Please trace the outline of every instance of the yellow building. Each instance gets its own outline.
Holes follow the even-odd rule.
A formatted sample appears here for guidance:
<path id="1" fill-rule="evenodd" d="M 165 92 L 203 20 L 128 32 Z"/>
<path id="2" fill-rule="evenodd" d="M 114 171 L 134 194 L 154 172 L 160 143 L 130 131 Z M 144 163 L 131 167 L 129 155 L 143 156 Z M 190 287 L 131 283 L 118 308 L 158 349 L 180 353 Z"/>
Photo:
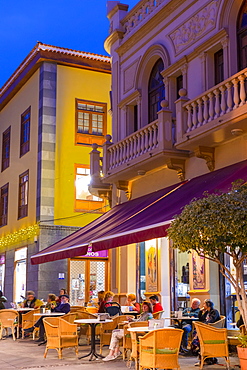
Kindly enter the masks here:
<path id="1" fill-rule="evenodd" d="M 90 174 L 90 164 L 89 155 L 92 143 L 102 146 L 104 135 L 111 130 L 110 103 L 110 77 L 111 69 L 109 57 L 42 44 L 38 43 L 0 90 L 0 150 L 2 154 L 0 184 L 1 192 L 0 221 L 0 286 L 10 301 L 19 301 L 21 295 L 25 296 L 27 289 L 32 289 L 44 300 L 49 292 L 57 293 L 61 287 L 71 289 L 71 284 L 77 285 L 72 272 L 80 266 L 80 283 L 88 292 L 90 284 L 92 292 L 106 287 L 107 256 L 100 263 L 100 270 L 96 262 L 86 260 L 67 263 L 67 259 L 58 263 L 54 262 L 36 267 L 30 267 L 30 256 L 68 235 L 92 221 L 107 210 L 107 201 L 91 195 L 87 190 Z M 100 285 L 96 287 L 98 269 L 101 272 Z M 73 299 L 78 300 L 75 291 Z"/>

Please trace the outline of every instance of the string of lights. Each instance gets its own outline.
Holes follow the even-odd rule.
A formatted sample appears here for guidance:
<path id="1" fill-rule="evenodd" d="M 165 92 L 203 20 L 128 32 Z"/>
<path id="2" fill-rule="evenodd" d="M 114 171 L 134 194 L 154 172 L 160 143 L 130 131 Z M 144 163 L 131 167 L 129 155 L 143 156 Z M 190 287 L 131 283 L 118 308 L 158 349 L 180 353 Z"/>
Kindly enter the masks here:
<path id="1" fill-rule="evenodd" d="M 85 212 L 78 215 L 70 216 L 61 218 L 45 220 L 40 221 L 37 223 L 33 225 L 25 227 L 1 237 L 0 240 L 0 249 L 5 248 L 9 246 L 28 239 L 33 238 L 39 234 L 41 223 L 46 223 L 63 220 L 75 218 L 83 216 L 90 213 L 93 214 L 96 212 L 102 211 L 104 209 L 108 207 L 108 205 L 104 205 L 104 206 L 94 210 Z"/>

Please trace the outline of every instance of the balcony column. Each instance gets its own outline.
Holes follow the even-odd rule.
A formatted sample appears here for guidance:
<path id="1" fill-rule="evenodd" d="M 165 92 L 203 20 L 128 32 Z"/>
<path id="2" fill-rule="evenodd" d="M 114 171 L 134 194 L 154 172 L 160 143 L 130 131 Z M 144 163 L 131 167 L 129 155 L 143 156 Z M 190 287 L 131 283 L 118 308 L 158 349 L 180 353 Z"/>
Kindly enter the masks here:
<path id="1" fill-rule="evenodd" d="M 168 104 L 170 103 L 166 100 L 162 100 L 164 101 L 161 101 L 161 109 L 158 113 L 157 111 L 158 117 L 158 146 L 161 150 L 168 149 L 172 149 L 173 145 L 172 140 L 172 111 L 168 109 Z"/>
<path id="2" fill-rule="evenodd" d="M 228 52 L 229 44 L 229 40 L 228 35 L 221 40 L 221 44 L 223 49 L 223 54 L 224 66 L 223 64 L 224 70 L 224 80 L 230 77 L 229 74 L 229 57 Z"/>
<path id="3" fill-rule="evenodd" d="M 111 164 L 110 161 L 110 153 L 109 148 L 113 143 L 111 141 L 112 138 L 111 135 L 106 135 L 105 138 L 106 140 L 103 145 L 103 176 L 107 175 L 108 172 Z"/>
<path id="4" fill-rule="evenodd" d="M 187 90 L 187 79 L 188 65 L 186 62 L 181 68 L 181 70 L 183 78 L 183 88 Z"/>
<path id="5" fill-rule="evenodd" d="M 187 90 L 185 89 L 181 89 L 180 88 L 179 93 L 180 98 L 179 99 L 175 101 L 176 109 L 176 142 L 178 143 L 182 141 L 183 137 L 187 130 L 187 116 L 186 109 L 182 106 L 189 100 L 186 95 L 187 95 Z"/>
<path id="6" fill-rule="evenodd" d="M 207 54 L 204 52 L 200 54 L 201 63 L 201 67 L 202 89 L 204 91 L 208 89 L 208 85 L 206 77 L 206 62 Z"/>
<path id="7" fill-rule="evenodd" d="M 90 153 L 90 174 L 93 179 L 101 178 L 100 177 L 100 151 L 97 150 L 98 146 L 99 145 L 95 143 L 91 145 L 93 149 Z"/>
<path id="8" fill-rule="evenodd" d="M 137 108 L 137 120 L 138 130 L 142 127 L 141 122 L 141 96 L 139 96 L 136 98 Z"/>

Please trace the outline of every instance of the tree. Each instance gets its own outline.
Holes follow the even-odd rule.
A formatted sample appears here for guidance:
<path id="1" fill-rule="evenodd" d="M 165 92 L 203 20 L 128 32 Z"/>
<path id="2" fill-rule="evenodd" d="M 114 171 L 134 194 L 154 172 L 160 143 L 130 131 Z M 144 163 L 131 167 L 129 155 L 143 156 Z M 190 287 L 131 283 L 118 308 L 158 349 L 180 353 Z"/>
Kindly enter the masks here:
<path id="1" fill-rule="evenodd" d="M 193 250 L 206 258 L 219 264 L 221 273 L 228 279 L 235 289 L 239 309 L 246 327 L 247 327 L 247 297 L 243 277 L 243 265 L 247 256 L 247 186 L 242 184 L 243 180 L 239 180 L 233 184 L 231 191 L 226 193 L 204 194 L 203 198 L 199 199 L 194 199 L 187 205 L 183 209 L 180 215 L 175 216 L 168 230 L 169 237 L 173 240 L 174 246 L 182 252 L 190 252 Z M 228 254 L 232 259 L 233 266 L 235 267 L 235 274 L 221 262 L 220 255 L 223 253 Z"/>

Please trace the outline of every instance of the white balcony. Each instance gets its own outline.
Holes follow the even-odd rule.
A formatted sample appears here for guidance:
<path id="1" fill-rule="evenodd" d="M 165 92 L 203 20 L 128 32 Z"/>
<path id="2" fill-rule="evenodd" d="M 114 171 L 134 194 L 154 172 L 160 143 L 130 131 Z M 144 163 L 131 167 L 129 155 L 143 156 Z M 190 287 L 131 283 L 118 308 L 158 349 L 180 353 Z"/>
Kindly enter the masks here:
<path id="1" fill-rule="evenodd" d="M 111 183 L 118 181 L 130 181 L 140 176 L 153 169 L 166 166 L 179 172 L 179 176 L 182 181 L 184 168 L 184 162 L 189 153 L 174 148 L 175 132 L 175 127 L 172 121 L 172 112 L 167 108 L 168 102 L 162 101 L 162 108 L 158 113 L 158 119 L 137 131 L 120 141 L 114 144 L 111 141 L 111 136 L 107 134 L 105 143 L 103 146 L 103 158 L 100 159 L 99 152 L 94 149 L 91 154 L 91 173 L 96 179 L 100 167 L 97 162 L 102 161 L 103 177 L 99 180 L 104 182 Z"/>
<path id="2" fill-rule="evenodd" d="M 188 101 L 185 97 L 181 98 L 184 104 L 179 107 L 180 99 L 176 102 L 177 106 L 177 113 L 181 109 L 182 113 L 177 119 L 176 148 L 180 149 L 193 151 L 199 145 L 203 145 L 211 147 L 215 147 L 231 139 L 233 134 L 238 132 L 241 133 L 247 130 L 246 118 L 247 116 L 247 87 L 246 83 L 247 69 L 244 69 L 226 80 L 193 99 Z"/>

